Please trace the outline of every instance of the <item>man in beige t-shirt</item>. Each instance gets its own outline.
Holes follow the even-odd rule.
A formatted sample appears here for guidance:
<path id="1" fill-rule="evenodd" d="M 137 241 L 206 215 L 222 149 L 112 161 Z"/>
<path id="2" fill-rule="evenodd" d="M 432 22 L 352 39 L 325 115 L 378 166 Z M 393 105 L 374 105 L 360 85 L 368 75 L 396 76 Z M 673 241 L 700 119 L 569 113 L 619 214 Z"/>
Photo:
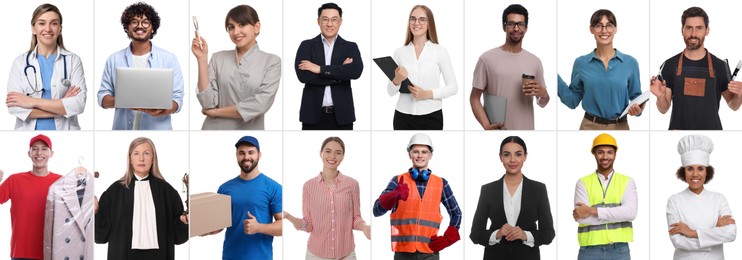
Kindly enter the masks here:
<path id="1" fill-rule="evenodd" d="M 470 103 L 475 117 L 485 130 L 505 129 L 510 130 L 534 130 L 534 115 L 533 100 L 535 96 L 538 105 L 543 108 L 548 104 L 550 98 L 546 90 L 543 73 L 543 67 L 539 58 L 522 48 L 522 41 L 527 30 L 528 22 L 528 12 L 522 5 L 514 4 L 507 7 L 503 13 L 503 29 L 506 34 L 506 42 L 501 46 L 485 52 L 481 55 L 474 70 Z M 507 98 L 507 104 L 505 122 L 501 123 L 490 122 L 483 107 L 481 98 L 485 90 L 488 95 L 495 95 Z M 529 80 L 524 86 L 522 76 L 523 74 L 535 76 L 535 80 Z"/>

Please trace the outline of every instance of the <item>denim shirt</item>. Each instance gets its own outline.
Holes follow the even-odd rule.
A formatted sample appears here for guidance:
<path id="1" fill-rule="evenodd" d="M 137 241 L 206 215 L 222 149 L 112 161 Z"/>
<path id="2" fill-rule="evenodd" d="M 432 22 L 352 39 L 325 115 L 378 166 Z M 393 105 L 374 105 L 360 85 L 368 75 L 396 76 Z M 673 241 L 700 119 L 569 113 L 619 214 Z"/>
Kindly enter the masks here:
<path id="1" fill-rule="evenodd" d="M 184 90 L 184 83 L 182 73 L 179 64 L 175 55 L 160 48 L 153 44 L 148 59 L 148 68 L 173 68 L 173 100 L 177 103 L 178 107 L 176 113 L 182 110 Z M 116 81 L 116 75 L 115 71 L 116 67 L 134 67 L 134 61 L 130 46 L 113 54 L 107 59 L 102 78 L 100 90 L 98 92 L 98 104 L 102 106 L 103 97 L 107 95 L 115 96 L 114 86 Z M 169 115 L 154 117 L 142 112 L 141 130 L 172 130 L 171 116 Z M 134 111 L 129 109 L 116 108 L 115 111 L 112 130 L 131 130 L 133 125 L 134 117 Z"/>

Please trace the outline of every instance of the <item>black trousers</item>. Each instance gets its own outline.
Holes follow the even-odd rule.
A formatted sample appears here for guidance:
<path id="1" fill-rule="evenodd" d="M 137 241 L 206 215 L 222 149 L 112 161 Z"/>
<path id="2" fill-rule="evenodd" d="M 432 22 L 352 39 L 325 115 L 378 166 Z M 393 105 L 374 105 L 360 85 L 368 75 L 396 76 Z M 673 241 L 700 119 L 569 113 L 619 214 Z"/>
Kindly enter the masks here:
<path id="1" fill-rule="evenodd" d="M 342 125 L 338 125 L 336 121 L 334 113 L 328 113 L 322 112 L 320 116 L 320 121 L 316 124 L 312 124 L 302 123 L 302 130 L 353 130 L 353 123 Z"/>
<path id="2" fill-rule="evenodd" d="M 443 118 L 442 109 L 425 115 L 413 115 L 405 114 L 395 110 L 394 118 L 393 123 L 394 130 L 443 130 Z"/>

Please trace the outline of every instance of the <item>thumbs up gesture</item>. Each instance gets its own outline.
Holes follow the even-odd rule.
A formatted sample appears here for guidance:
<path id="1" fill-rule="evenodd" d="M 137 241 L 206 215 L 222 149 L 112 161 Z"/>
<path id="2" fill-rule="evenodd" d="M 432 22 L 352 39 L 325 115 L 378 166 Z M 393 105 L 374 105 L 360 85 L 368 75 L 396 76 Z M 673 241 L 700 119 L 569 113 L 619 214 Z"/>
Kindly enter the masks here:
<path id="1" fill-rule="evenodd" d="M 258 233 L 258 230 L 261 225 L 253 215 L 248 211 L 247 214 L 247 219 L 243 220 L 245 234 L 252 235 Z"/>

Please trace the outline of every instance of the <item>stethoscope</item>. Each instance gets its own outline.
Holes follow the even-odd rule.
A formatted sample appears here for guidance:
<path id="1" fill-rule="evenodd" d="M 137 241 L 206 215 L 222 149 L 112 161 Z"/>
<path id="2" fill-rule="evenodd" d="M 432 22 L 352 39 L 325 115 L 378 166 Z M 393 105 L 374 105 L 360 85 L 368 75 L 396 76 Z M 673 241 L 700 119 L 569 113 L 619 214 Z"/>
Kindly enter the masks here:
<path id="1" fill-rule="evenodd" d="M 33 93 L 26 93 L 27 96 L 30 96 L 36 93 L 43 91 L 43 86 L 40 90 L 38 87 L 37 76 L 37 72 L 36 67 L 30 64 L 30 56 L 33 52 L 29 51 L 26 57 L 26 65 L 24 69 L 24 74 L 29 85 L 29 87 L 32 87 Z M 62 80 L 61 79 L 61 84 L 66 87 L 70 87 L 71 85 L 69 80 L 67 76 L 67 70 L 66 55 L 62 54 L 63 61 L 64 67 L 64 76 Z M 28 68 L 32 69 L 34 78 L 34 85 L 31 85 L 30 80 L 28 74 Z"/>

